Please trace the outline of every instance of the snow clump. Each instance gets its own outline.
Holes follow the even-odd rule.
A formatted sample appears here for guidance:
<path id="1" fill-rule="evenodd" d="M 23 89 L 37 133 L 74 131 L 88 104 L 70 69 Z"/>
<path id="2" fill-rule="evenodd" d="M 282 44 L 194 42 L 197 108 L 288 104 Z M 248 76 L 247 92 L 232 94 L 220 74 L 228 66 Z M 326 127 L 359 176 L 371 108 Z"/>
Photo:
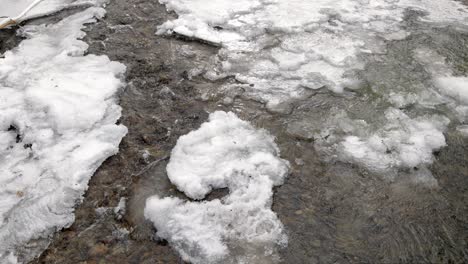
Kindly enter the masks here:
<path id="1" fill-rule="evenodd" d="M 168 177 L 174 185 L 192 199 L 201 200 L 214 189 L 229 188 L 229 194 L 223 198 L 206 201 L 186 201 L 173 197 L 161 198 L 157 196 L 150 197 L 146 202 L 145 217 L 152 221 L 157 230 L 157 236 L 167 240 L 180 254 L 184 260 L 194 263 L 254 263 L 263 257 L 275 258 L 275 247 L 287 245 L 287 238 L 284 232 L 282 223 L 270 208 L 272 203 L 273 187 L 281 184 L 287 175 L 289 163 L 279 157 L 279 150 L 272 137 L 265 130 L 257 130 L 250 124 L 238 118 L 235 114 L 218 111 L 210 115 L 209 121 L 203 124 L 199 129 L 181 137 L 172 152 L 171 158 L 167 167 Z M 230 254 L 235 250 L 237 254 Z"/>

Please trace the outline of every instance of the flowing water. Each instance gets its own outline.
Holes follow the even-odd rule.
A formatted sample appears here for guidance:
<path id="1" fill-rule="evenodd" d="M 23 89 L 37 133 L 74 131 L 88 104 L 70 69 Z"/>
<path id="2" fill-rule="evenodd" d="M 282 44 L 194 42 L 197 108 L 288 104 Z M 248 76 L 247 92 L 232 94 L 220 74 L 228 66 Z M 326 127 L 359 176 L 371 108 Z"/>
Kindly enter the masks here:
<path id="1" fill-rule="evenodd" d="M 253 76 L 240 62 L 244 60 L 226 52 L 226 60 L 238 65 L 225 75 L 213 78 L 210 69 L 219 64 L 219 44 L 181 36 L 156 36 L 157 26 L 178 16 L 155 1 L 134 0 L 130 1 L 116 0 L 109 3 L 107 17 L 88 28 L 86 40 L 90 45 L 89 53 L 108 55 L 112 60 L 127 64 L 127 86 L 120 96 L 120 104 L 123 109 L 121 123 L 128 127 L 129 133 L 123 140 L 118 154 L 106 161 L 91 180 L 84 202 L 76 208 L 76 221 L 72 226 L 55 235 L 49 247 L 34 263 L 183 263 L 181 259 L 167 242 L 156 237 L 154 228 L 143 216 L 146 199 L 152 195 L 185 197 L 169 181 L 165 172 L 170 153 L 180 136 L 198 128 L 214 110 L 233 111 L 241 118 L 275 136 L 282 157 L 291 163 L 290 173 L 283 185 L 275 188 L 272 208 L 283 224 L 288 238 L 288 247 L 277 248 L 281 263 L 463 263 L 468 261 L 468 138 L 464 132 L 463 103 L 443 94 L 432 79 L 444 74 L 459 77 L 468 75 L 468 31 L 464 27 L 450 23 L 433 24 L 421 21 L 421 11 L 405 10 L 400 26 L 407 34 L 378 43 L 373 53 L 361 53 L 350 62 L 360 64 L 352 68 L 353 86 L 340 93 L 328 88 L 327 75 L 317 87 L 291 91 L 296 96 L 276 98 L 246 80 Z M 346 148 L 345 139 L 355 135 L 369 149 L 363 157 Z M 416 162 L 400 153 L 407 153 L 410 138 L 422 135 L 424 142 L 418 145 Z M 276 262 L 253 249 L 250 253 L 232 244 L 231 255 L 257 254 L 256 263 Z M 16 41 L 10 32 L 2 33 L 1 52 Z M 249 54 L 251 59 L 267 58 L 280 43 L 265 48 L 268 54 Z M 388 147 L 381 154 L 371 141 L 376 136 Z M 224 197 L 228 191 L 221 189 L 210 193 L 208 200 Z M 279 78 L 289 85 L 297 82 L 292 74 Z M 438 134 L 443 135 L 446 146 L 437 145 Z M 127 205 L 123 208 L 117 206 L 122 200 Z"/>

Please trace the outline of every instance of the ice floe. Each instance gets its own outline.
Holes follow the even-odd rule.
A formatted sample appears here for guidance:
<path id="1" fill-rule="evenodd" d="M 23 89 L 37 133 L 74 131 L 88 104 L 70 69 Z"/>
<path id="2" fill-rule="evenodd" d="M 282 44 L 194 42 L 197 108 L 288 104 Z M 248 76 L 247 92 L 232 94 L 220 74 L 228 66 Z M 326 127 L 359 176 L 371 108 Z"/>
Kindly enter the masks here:
<path id="1" fill-rule="evenodd" d="M 105 159 L 117 152 L 119 143 L 127 131 L 125 127 L 116 123 L 122 113 L 117 103 L 116 94 L 123 84 L 121 79 L 126 67 L 119 63 L 110 61 L 106 56 L 85 55 L 88 45 L 80 40 L 85 34 L 81 29 L 88 23 L 92 23 L 105 15 L 105 9 L 93 7 L 70 16 L 55 24 L 45 25 L 27 25 L 21 29 L 20 34 L 26 38 L 15 49 L 6 52 L 0 62 L 0 262 L 5 263 L 14 258 L 18 249 L 30 241 L 48 237 L 54 232 L 72 224 L 74 220 L 74 207 L 81 199 L 88 186 L 89 179 Z"/>
<path id="2" fill-rule="evenodd" d="M 385 172 L 402 168 L 414 169 L 432 163 L 433 159 L 432 153 L 438 150 L 446 145 L 445 138 L 443 133 L 448 125 L 449 121 L 446 117 L 440 116 L 426 116 L 412 119 L 398 109 L 391 108 L 386 111 L 385 115 L 387 123 L 376 131 L 372 130 L 366 134 L 365 132 L 360 136 L 346 136 L 340 147 L 341 154 L 344 160 L 350 160 L 356 163 L 362 164 L 371 170 L 381 172 Z"/>
<path id="3" fill-rule="evenodd" d="M 203 124 L 199 129 L 179 138 L 171 156 L 167 169 L 169 180 L 191 199 L 201 200 L 214 189 L 229 188 L 229 194 L 223 198 L 206 201 L 186 201 L 179 198 L 154 196 L 147 199 L 145 217 L 153 222 L 158 236 L 169 241 L 185 260 L 194 263 L 261 263 L 262 258 L 275 258 L 275 248 L 286 245 L 287 239 L 282 224 L 274 212 L 270 209 L 272 201 L 273 187 L 281 185 L 288 172 L 289 163 L 279 157 L 279 151 L 272 136 L 263 130 L 257 130 L 247 122 L 240 119 L 234 114 L 218 111 L 210 115 L 209 121 Z"/>

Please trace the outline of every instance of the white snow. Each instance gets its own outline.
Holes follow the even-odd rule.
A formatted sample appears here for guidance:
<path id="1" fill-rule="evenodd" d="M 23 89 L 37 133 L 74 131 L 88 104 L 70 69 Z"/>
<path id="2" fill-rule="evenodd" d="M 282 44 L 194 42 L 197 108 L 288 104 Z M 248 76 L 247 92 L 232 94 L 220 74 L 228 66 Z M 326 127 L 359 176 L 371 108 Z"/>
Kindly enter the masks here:
<path id="1" fill-rule="evenodd" d="M 443 134 L 449 122 L 447 118 L 440 116 L 425 116 L 414 119 L 409 118 L 408 116 L 398 109 L 390 108 L 385 112 L 386 124 L 376 131 L 364 133 L 361 137 L 355 136 L 346 136 L 341 144 L 340 149 L 343 160 L 349 161 L 363 165 L 373 171 L 382 172 L 386 172 L 401 168 L 412 168 L 426 165 L 432 163 L 433 159 L 432 153 L 437 150 L 446 145 L 445 138 Z"/>
<path id="2" fill-rule="evenodd" d="M 116 93 L 122 85 L 120 78 L 126 67 L 119 63 L 110 61 L 106 56 L 84 55 L 89 45 L 80 40 L 85 34 L 81 29 L 84 24 L 95 22 L 95 18 L 101 18 L 105 13 L 105 9 L 93 7 L 64 19 L 56 24 L 48 25 L 26 26 L 22 28 L 20 33 L 27 38 L 16 48 L 4 54 L 4 58 L 0 60 L 0 175 L 0 262 L 4 263 L 15 254 L 16 247 L 24 245 L 32 239 L 46 238 L 55 231 L 68 226 L 74 221 L 74 207 L 81 199 L 88 186 L 89 179 L 104 160 L 118 151 L 118 146 L 127 129 L 121 125 L 116 125 L 121 110 L 116 101 Z"/>
<path id="3" fill-rule="evenodd" d="M 0 13 L 0 17 L 7 17 L 14 18 L 18 22 L 23 21 L 29 19 L 51 14 L 57 12 L 66 8 L 88 5 L 96 5 L 105 2 L 105 0 L 44 0 L 40 1 L 34 0 L 0 0 L 0 5 L 1 9 Z M 30 6 L 36 2 L 38 2 L 33 8 L 22 16 L 19 16 Z M 2 19 L 0 19 L 0 24 L 2 24 Z"/>
<path id="4" fill-rule="evenodd" d="M 448 105 L 456 114 L 456 115 L 460 121 L 464 122 L 468 121 L 468 76 L 456 76 L 452 69 L 445 63 L 446 59 L 435 51 L 427 48 L 420 48 L 414 51 L 417 60 L 423 64 L 425 68 L 432 76 L 434 85 L 437 90 L 444 98 L 444 103 Z"/>
<path id="5" fill-rule="evenodd" d="M 167 239 L 186 261 L 194 263 L 256 263 L 257 258 L 274 257 L 274 249 L 288 242 L 281 223 L 274 212 L 270 209 L 272 201 L 273 187 L 280 185 L 287 174 L 289 165 L 287 161 L 281 159 L 273 137 L 263 130 L 258 130 L 248 123 L 238 118 L 235 114 L 218 111 L 210 115 L 209 121 L 203 124 L 199 129 L 179 138 L 177 144 L 173 150 L 167 169 L 169 180 L 189 197 L 198 200 L 203 199 L 212 189 L 229 188 L 229 194 L 223 198 L 206 201 L 192 202 L 173 197 L 162 198 L 155 196 L 148 198 L 145 210 L 145 217 L 153 222 L 159 237 Z M 233 249 L 244 254 L 229 254 Z"/>

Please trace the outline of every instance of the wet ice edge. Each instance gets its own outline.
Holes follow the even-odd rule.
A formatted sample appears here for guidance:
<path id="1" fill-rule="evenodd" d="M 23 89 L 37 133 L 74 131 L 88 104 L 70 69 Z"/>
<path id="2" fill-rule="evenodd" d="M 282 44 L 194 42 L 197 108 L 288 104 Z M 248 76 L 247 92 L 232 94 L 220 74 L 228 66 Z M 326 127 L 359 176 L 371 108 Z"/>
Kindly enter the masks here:
<path id="1" fill-rule="evenodd" d="M 105 15 L 105 9 L 92 7 L 64 19 L 56 24 L 44 25 L 27 25 L 21 29 L 21 35 L 27 38 L 20 43 L 18 47 L 5 53 L 0 63 L 0 175 L 0 262 L 15 262 L 17 251 L 21 250 L 26 259 L 31 258 L 23 246 L 32 240 L 47 238 L 56 231 L 71 225 L 74 220 L 74 206 L 81 201 L 88 186 L 88 181 L 104 160 L 118 152 L 119 143 L 127 132 L 126 127 L 116 124 L 121 114 L 121 109 L 117 104 L 116 94 L 123 84 L 121 80 L 126 67 L 119 63 L 110 61 L 107 56 L 85 55 L 88 45 L 80 40 L 86 34 L 81 30 L 85 24 L 92 23 Z"/>

